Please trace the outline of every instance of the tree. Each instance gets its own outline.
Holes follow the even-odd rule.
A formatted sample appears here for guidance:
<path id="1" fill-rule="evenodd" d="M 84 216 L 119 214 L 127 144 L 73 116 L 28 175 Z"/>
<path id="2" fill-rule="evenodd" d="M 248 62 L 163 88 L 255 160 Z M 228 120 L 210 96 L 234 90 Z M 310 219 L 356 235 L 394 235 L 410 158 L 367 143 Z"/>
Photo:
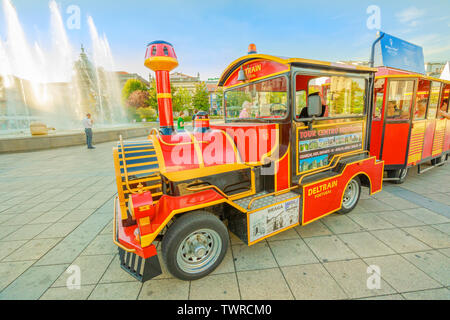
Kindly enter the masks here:
<path id="1" fill-rule="evenodd" d="M 190 109 L 192 101 L 192 97 L 190 93 L 187 89 L 181 87 L 177 89 L 173 95 L 173 110 L 178 112 L 183 110 Z"/>
<path id="2" fill-rule="evenodd" d="M 136 110 L 136 112 L 140 117 L 142 119 L 151 120 L 156 119 L 157 113 L 156 115 L 156 110 L 150 107 L 141 107 Z"/>
<path id="3" fill-rule="evenodd" d="M 149 92 L 145 90 L 137 90 L 133 92 L 132 92 L 130 96 L 128 98 L 126 102 L 127 106 L 137 108 L 145 108 L 149 106 L 148 102 L 149 98 Z"/>
<path id="4" fill-rule="evenodd" d="M 209 93 L 207 89 L 206 84 L 202 82 L 198 84 L 197 83 L 194 95 L 192 99 L 192 103 L 194 107 L 195 108 L 199 110 L 208 111 L 210 106 L 209 97 Z"/>
<path id="5" fill-rule="evenodd" d="M 128 79 L 125 84 L 122 90 L 122 101 L 124 105 L 125 105 L 127 101 L 131 94 L 137 90 L 145 91 L 148 89 L 145 85 L 145 84 L 138 80 L 134 79 Z"/>
<path id="6" fill-rule="evenodd" d="M 150 85 L 150 87 L 148 90 L 149 96 L 148 101 L 148 105 L 154 109 L 157 110 L 158 108 L 157 97 L 156 82 L 157 81 L 153 80 Z"/>

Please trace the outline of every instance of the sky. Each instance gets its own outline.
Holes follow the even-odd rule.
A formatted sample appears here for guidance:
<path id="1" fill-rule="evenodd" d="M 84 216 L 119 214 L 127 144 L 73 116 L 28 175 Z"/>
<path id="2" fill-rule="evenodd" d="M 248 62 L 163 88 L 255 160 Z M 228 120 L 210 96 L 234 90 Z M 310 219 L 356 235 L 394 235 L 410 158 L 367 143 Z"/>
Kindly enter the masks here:
<path id="1" fill-rule="evenodd" d="M 174 0 L 157 1 L 153 0 L 56 0 L 66 22 L 72 17 L 71 13 L 67 13 L 67 9 L 75 5 L 80 11 L 80 28 L 68 29 L 67 34 L 72 45 L 77 51 L 82 43 L 90 55 L 91 49 L 87 16 L 92 16 L 99 33 L 107 36 L 113 54 L 115 69 L 139 74 L 148 79 L 149 70 L 144 67 L 144 55 L 148 42 L 155 40 L 165 40 L 172 43 L 178 56 L 179 66 L 175 71 L 195 76 L 199 72 L 202 80 L 219 76 L 231 62 L 247 53 L 248 44 L 255 43 L 259 53 L 330 61 L 369 60 L 370 47 L 377 34 L 372 24 L 369 28 L 367 23 L 373 12 L 366 13 L 370 5 L 379 8 L 381 30 L 423 47 L 426 61 L 433 62 L 450 60 L 450 0 L 406 1 L 345 0 L 337 1 L 320 0 L 308 1 L 262 0 L 220 1 L 186 0 L 182 1 Z M 11 0 L 17 11 L 29 43 L 39 42 L 45 51 L 50 33 L 50 19 L 49 2 L 45 0 Z M 4 40 L 6 36 L 3 7 L 0 6 L 0 37 Z"/>

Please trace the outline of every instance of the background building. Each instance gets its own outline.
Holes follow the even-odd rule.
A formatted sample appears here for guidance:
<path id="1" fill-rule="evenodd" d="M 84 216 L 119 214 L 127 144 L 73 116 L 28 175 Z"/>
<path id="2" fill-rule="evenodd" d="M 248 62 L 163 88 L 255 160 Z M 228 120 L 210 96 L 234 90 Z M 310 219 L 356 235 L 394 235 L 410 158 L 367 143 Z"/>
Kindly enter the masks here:
<path id="1" fill-rule="evenodd" d="M 427 76 L 436 77 L 434 78 L 439 78 L 441 75 L 445 66 L 446 62 L 429 62 L 425 63 L 425 69 Z"/>

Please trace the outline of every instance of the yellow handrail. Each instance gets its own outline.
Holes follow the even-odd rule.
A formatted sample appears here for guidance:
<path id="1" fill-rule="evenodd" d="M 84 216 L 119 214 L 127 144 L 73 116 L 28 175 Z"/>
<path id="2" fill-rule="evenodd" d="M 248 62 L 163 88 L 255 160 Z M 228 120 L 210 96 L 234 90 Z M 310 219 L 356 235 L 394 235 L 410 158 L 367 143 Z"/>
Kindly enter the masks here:
<path id="1" fill-rule="evenodd" d="M 133 253 L 137 251 L 134 249 L 130 249 L 124 246 L 119 242 L 116 239 L 116 223 L 117 207 L 117 203 L 118 197 L 117 195 L 114 199 L 114 210 L 113 229 L 113 243 L 119 247 L 127 252 Z"/>

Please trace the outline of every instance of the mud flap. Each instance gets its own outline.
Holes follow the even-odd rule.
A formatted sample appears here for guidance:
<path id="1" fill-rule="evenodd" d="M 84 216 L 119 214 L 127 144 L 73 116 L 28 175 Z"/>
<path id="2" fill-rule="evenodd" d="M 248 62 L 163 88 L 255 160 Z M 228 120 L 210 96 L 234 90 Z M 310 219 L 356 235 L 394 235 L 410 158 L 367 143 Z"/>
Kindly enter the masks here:
<path id="1" fill-rule="evenodd" d="M 141 282 L 145 282 L 163 273 L 161 268 L 157 255 L 144 259 L 134 253 L 127 252 L 119 247 L 119 256 L 121 268 L 124 270 L 136 279 Z"/>

